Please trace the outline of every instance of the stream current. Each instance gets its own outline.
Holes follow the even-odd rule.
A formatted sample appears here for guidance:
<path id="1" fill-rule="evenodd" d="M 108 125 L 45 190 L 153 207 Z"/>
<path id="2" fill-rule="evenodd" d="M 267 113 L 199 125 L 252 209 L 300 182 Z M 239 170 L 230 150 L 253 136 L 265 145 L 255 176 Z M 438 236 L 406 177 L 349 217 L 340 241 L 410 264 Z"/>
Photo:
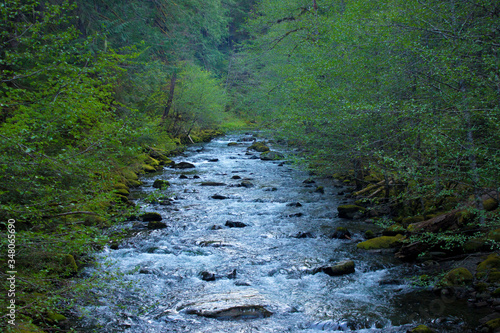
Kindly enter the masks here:
<path id="1" fill-rule="evenodd" d="M 81 331 L 118 332 L 279 332 L 353 331 L 362 332 L 404 332 L 418 323 L 419 318 L 408 302 L 408 295 L 412 289 L 403 277 L 407 268 L 394 260 L 392 253 L 376 253 L 358 250 L 355 245 L 363 239 L 363 230 L 375 228 L 371 223 L 337 218 L 337 206 L 345 201 L 341 193 L 346 190 L 330 179 L 315 179 L 315 183 L 307 184 L 310 174 L 281 161 L 262 161 L 257 152 L 247 152 L 250 136 L 234 134 L 216 139 L 209 143 L 190 146 L 184 155 L 174 158 L 175 162 L 187 161 L 196 168 L 181 170 L 170 168 L 143 178 L 144 185 L 133 194 L 143 211 L 159 212 L 168 228 L 156 230 L 145 229 L 146 222 L 131 221 L 124 224 L 124 228 L 138 228 L 138 232 L 114 250 L 107 249 L 103 254 L 103 261 L 113 262 L 106 270 L 122 272 L 119 280 L 96 292 L 98 299 L 95 305 L 87 308 L 90 314 L 81 324 Z M 341 276 L 330 276 L 322 272 L 313 274 L 313 269 L 344 260 L 354 260 L 355 273 Z M 145 198 L 156 190 L 174 197 L 170 205 L 147 204 Z M 329 238 L 338 226 L 347 227 L 352 234 L 351 241 Z M 158 190 L 151 187 L 155 179 L 166 179 L 171 183 L 167 189 Z M 226 221 L 241 222 L 245 227 L 226 227 Z M 204 186 L 203 182 L 216 182 L 220 186 Z M 323 185 L 324 193 L 314 190 Z M 238 145 L 228 146 L 231 141 Z"/>

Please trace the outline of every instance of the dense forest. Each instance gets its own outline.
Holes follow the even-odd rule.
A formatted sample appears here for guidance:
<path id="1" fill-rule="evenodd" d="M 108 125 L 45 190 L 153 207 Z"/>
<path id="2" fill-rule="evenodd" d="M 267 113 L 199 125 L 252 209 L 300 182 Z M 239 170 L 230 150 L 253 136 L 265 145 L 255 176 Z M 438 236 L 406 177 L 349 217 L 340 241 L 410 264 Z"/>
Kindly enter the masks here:
<path id="1" fill-rule="evenodd" d="M 495 250 L 500 239 L 498 214 L 500 167 L 500 4 L 493 0 L 391 0 L 387 1 L 349 0 L 180 0 L 106 0 L 72 1 L 0 0 L 0 213 L 3 231 L 8 230 L 8 221 L 16 220 L 16 256 L 7 258 L 8 237 L 2 237 L 2 267 L 14 259 L 17 276 L 17 320 L 31 330 L 38 330 L 31 322 L 47 329 L 58 323 L 62 309 L 72 307 L 72 300 L 100 281 L 95 278 L 74 282 L 79 268 L 92 263 L 92 253 L 120 235 L 105 235 L 102 230 L 138 212 L 128 198 L 130 188 L 140 184 L 137 174 L 154 172 L 171 162 L 168 157 L 180 152 L 185 144 L 209 140 L 222 132 L 254 126 L 271 131 L 278 142 L 301 149 L 295 159 L 319 175 L 334 177 L 351 186 L 356 203 L 348 208 L 408 234 L 406 244 L 399 253 L 402 260 L 413 260 L 424 251 L 437 248 L 449 250 L 453 255 L 465 251 Z M 7 291 L 6 272 L 7 268 L 1 274 Z"/>

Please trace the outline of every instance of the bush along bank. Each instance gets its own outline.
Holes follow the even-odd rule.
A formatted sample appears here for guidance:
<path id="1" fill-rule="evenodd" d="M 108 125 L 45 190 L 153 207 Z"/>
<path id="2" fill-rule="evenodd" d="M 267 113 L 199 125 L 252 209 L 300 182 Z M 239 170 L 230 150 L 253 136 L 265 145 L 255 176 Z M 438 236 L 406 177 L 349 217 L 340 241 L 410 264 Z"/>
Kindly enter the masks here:
<path id="1" fill-rule="evenodd" d="M 364 178 L 354 177 L 354 172 L 334 176 L 340 183 L 349 186 L 350 190 L 347 194 L 354 204 L 338 206 L 339 217 L 350 219 L 359 218 L 371 222 L 383 231 L 375 234 L 371 229 L 366 231 L 365 240 L 356 245 L 360 251 L 391 249 L 396 257 L 404 262 L 418 264 L 419 267 L 425 267 L 425 274 L 414 278 L 419 281 L 425 280 L 427 285 L 432 285 L 436 293 L 448 293 L 451 288 L 457 297 L 468 300 L 469 307 L 491 309 L 491 314 L 480 321 L 480 332 L 490 332 L 500 327 L 500 283 L 500 252 L 499 193 L 490 189 L 482 189 L 480 210 L 475 196 L 457 189 L 435 199 L 431 195 L 411 196 L 417 185 L 371 172 L 365 172 Z"/>
<path id="2" fill-rule="evenodd" d="M 161 171 L 164 167 L 173 166 L 173 161 L 169 158 L 184 152 L 183 138 L 175 138 L 170 143 L 145 146 L 128 155 L 121 160 L 114 157 L 102 163 L 107 169 L 94 170 L 93 174 L 101 178 L 99 185 L 91 189 L 82 186 L 81 191 L 89 191 L 81 195 L 91 197 L 98 194 L 99 200 L 80 201 L 75 198 L 73 202 L 59 202 L 61 213 L 39 214 L 24 214 L 8 216 L 15 229 L 15 253 L 10 257 L 5 255 L 0 258 L 0 264 L 5 267 L 12 263 L 11 271 L 15 271 L 15 289 L 10 293 L 1 293 L 6 305 L 12 299 L 14 303 L 11 309 L 3 308 L 0 312 L 0 317 L 5 318 L 10 314 L 15 326 L 4 320 L 0 325 L 3 331 L 22 332 L 34 332 L 70 330 L 75 311 L 75 299 L 78 303 L 93 302 L 89 297 L 89 290 L 99 285 L 105 279 L 117 278 L 114 272 L 104 269 L 104 276 L 91 276 L 80 274 L 85 267 L 99 265 L 95 260 L 95 253 L 100 251 L 107 245 L 117 244 L 123 239 L 130 236 L 129 231 L 110 228 L 134 215 L 141 214 L 129 198 L 131 189 L 141 186 L 141 175 Z M 224 133 L 218 130 L 195 131 L 191 136 L 194 142 L 208 141 Z M 7 279 L 11 274 L 1 272 L 3 289 L 8 291 L 11 284 Z M 2 247 L 7 252 L 7 236 Z M 2 226 L 3 231 L 8 231 L 6 222 Z"/>

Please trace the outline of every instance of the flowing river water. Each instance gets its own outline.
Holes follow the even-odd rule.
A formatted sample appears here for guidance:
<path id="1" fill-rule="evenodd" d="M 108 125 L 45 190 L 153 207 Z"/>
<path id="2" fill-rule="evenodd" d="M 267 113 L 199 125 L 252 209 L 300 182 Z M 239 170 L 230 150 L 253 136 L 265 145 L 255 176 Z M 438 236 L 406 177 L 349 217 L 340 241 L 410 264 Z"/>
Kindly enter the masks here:
<path id="1" fill-rule="evenodd" d="M 429 322 L 429 316 L 443 316 L 442 307 L 447 308 L 450 303 L 443 300 L 424 302 L 420 296 L 413 296 L 411 287 L 405 278 L 411 268 L 395 260 L 392 253 L 360 251 L 356 247 L 366 229 L 374 229 L 373 224 L 364 221 L 346 220 L 337 217 L 337 206 L 345 201 L 342 193 L 345 189 L 330 179 L 316 179 L 311 185 L 303 182 L 311 177 L 308 173 L 281 161 L 264 161 L 258 158 L 259 153 L 247 151 L 249 135 L 235 134 L 215 139 L 209 143 L 190 146 L 183 156 L 175 157 L 176 162 L 187 161 L 196 167 L 182 170 L 167 168 L 163 171 L 143 178 L 144 185 L 133 194 L 142 210 L 160 213 L 167 228 L 148 231 L 146 222 L 130 221 L 121 227 L 137 229 L 137 233 L 113 250 L 107 249 L 101 260 L 113 263 L 105 270 L 122 272 L 119 278 L 96 290 L 97 303 L 86 308 L 90 312 L 80 324 L 80 331 L 121 332 L 308 332 L 326 331 L 403 332 L 421 322 Z M 343 260 L 354 260 L 356 272 L 341 276 L 330 276 L 322 272 L 314 274 L 314 269 Z M 168 205 L 148 204 L 144 198 L 156 191 L 174 197 Z M 352 234 L 351 239 L 340 240 L 329 238 L 339 226 L 347 227 Z M 171 185 L 162 191 L 151 186 L 155 179 L 167 179 Z M 227 221 L 244 223 L 234 227 L 226 226 Z M 204 186 L 204 182 L 216 182 L 218 186 Z M 325 192 L 315 191 L 317 186 L 323 186 Z M 238 140 L 238 145 L 227 145 Z"/>

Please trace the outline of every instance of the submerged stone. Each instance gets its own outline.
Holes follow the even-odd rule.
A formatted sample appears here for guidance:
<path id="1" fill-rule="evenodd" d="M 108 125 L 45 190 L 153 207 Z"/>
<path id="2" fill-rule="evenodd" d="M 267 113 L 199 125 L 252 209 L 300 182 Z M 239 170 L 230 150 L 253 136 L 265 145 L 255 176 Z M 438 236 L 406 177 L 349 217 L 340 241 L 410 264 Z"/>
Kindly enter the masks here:
<path id="1" fill-rule="evenodd" d="M 232 228 L 242 228 L 247 226 L 247 224 L 241 222 L 235 221 L 226 221 L 225 226 Z"/>
<path id="2" fill-rule="evenodd" d="M 173 168 L 178 169 L 184 169 L 195 168 L 195 165 L 191 163 L 185 162 L 178 162 L 180 163 L 172 164 L 172 166 Z"/>

